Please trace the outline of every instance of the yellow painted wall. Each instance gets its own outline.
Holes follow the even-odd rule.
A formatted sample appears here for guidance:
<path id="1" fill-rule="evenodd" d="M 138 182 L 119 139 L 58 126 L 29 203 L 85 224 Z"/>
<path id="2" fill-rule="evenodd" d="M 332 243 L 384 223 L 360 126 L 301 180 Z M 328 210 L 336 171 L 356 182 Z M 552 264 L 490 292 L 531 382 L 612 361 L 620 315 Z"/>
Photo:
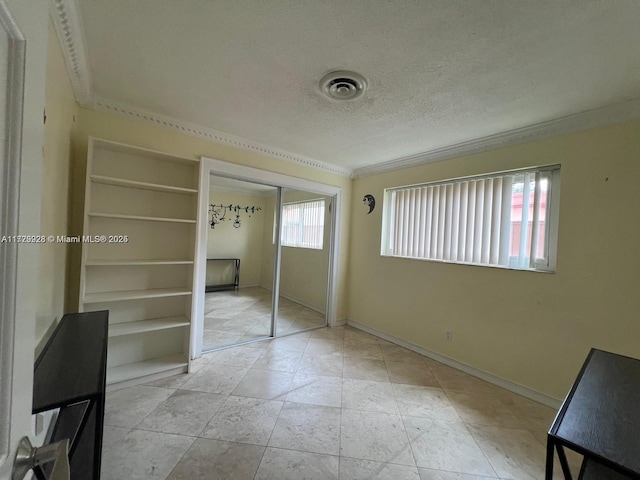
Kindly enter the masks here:
<path id="1" fill-rule="evenodd" d="M 349 318 L 356 321 L 555 398 L 564 398 L 590 348 L 595 347 L 640 358 L 640 294 L 640 257 L 636 251 L 640 234 L 640 189 L 636 186 L 640 173 L 640 122 L 635 121 L 500 149 L 403 170 L 357 179 L 354 183 L 352 207 L 349 293 Z M 561 163 L 562 177 L 557 272 L 553 274 L 380 257 L 380 245 L 383 192 L 385 188 L 524 167 Z M 377 201 L 376 209 L 369 216 L 361 201 L 364 194 L 373 194 Z M 453 331 L 453 342 L 445 342 L 444 337 L 447 328 Z"/>
<path id="2" fill-rule="evenodd" d="M 75 118 L 78 110 L 67 74 L 63 57 L 53 25 L 49 22 L 47 70 L 45 99 L 46 117 L 43 152 L 40 231 L 42 235 L 66 235 L 67 231 L 70 163 L 75 127 Z M 60 319 L 65 310 L 67 244 L 61 243 L 43 243 L 40 248 L 38 289 L 38 305 L 36 325 L 36 345 L 40 342 L 54 322 Z M 66 305 L 70 312 L 75 306 Z"/>
<path id="3" fill-rule="evenodd" d="M 259 285 L 261 280 L 262 264 L 262 244 L 264 225 L 264 211 L 254 212 L 250 217 L 244 212 L 240 213 L 241 224 L 239 228 L 234 228 L 235 213 L 227 211 L 225 215 L 226 219 L 217 224 L 214 229 L 207 228 L 207 258 L 240 258 L 240 286 Z M 225 205 L 256 206 L 264 209 L 265 198 L 251 195 L 226 192 L 217 192 L 213 190 L 210 193 L 210 204 Z M 228 267 L 222 262 L 212 262 L 207 272 L 207 277 L 216 280 L 215 284 L 226 283 L 229 277 L 221 276 L 222 271 L 227 274 Z"/>
<path id="4" fill-rule="evenodd" d="M 199 158 L 203 156 L 332 185 L 341 187 L 343 192 L 341 255 L 338 270 L 338 319 L 346 318 L 348 303 L 346 288 L 348 260 L 349 231 L 351 192 L 352 179 L 320 171 L 298 164 L 202 139 L 116 115 L 80 108 L 77 123 L 78 127 L 76 158 L 74 163 L 73 222 L 72 226 L 73 234 L 80 234 L 82 227 L 82 210 L 84 202 L 84 180 L 86 172 L 86 161 L 88 137 L 93 136 L 189 158 Z M 70 288 L 70 295 L 77 299 L 80 257 L 78 245 L 70 245 L 71 259 L 71 276 L 73 283 Z"/>

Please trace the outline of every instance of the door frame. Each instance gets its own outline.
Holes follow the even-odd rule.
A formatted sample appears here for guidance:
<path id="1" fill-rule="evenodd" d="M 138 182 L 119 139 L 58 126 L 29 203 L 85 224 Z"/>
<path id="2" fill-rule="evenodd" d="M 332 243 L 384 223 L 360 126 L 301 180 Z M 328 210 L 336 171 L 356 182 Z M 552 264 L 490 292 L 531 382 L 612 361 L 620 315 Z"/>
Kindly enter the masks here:
<path id="1" fill-rule="evenodd" d="M 342 198 L 342 188 L 296 177 L 227 162 L 207 157 L 201 157 L 198 203 L 198 215 L 196 239 L 196 252 L 194 260 L 194 284 L 192 304 L 191 358 L 197 358 L 201 355 L 204 324 L 204 310 L 206 274 L 208 211 L 211 174 L 234 179 L 284 188 L 301 190 L 332 197 L 331 208 L 329 261 L 327 285 L 327 295 L 326 312 L 328 326 L 335 326 L 337 319 L 337 290 Z"/>
<path id="2" fill-rule="evenodd" d="M 6 93 L 6 109 L 4 131 L 4 149 L 0 163 L 0 229 L 2 236 L 13 237 L 19 235 L 20 180 L 22 165 L 22 121 L 25 77 L 26 41 L 5 3 L 0 1 L 0 25 L 8 38 Z M 17 243 L 3 242 L 0 249 L 0 425 L 9 427 L 0 429 L 0 469 L 10 463 L 15 437 L 14 413 L 13 408 L 15 400 L 17 378 L 14 363 L 18 363 L 17 352 L 14 343 L 17 320 L 16 311 L 18 295 L 17 289 L 19 264 L 18 259 L 19 248 Z"/>
<path id="3" fill-rule="evenodd" d="M 0 0 L 2 28 L 12 40 L 11 57 L 11 78 L 7 78 L 7 86 L 13 89 L 10 100 L 14 118 L 1 128 L 9 126 L 14 130 L 9 135 L 13 142 L 10 161 L 6 151 L 2 152 L 0 190 L 3 196 L 0 219 L 0 228 L 17 227 L 12 233 L 28 236 L 40 236 L 40 218 L 42 195 L 42 171 L 44 136 L 43 113 L 45 106 L 48 21 L 49 10 L 44 0 Z M 0 478 L 10 478 L 16 450 L 23 435 L 35 439 L 32 425 L 32 402 L 36 321 L 38 300 L 38 262 L 40 250 L 38 243 L 17 243 L 12 254 L 5 254 L 8 243 L 2 243 L 0 249 L 5 258 L 13 262 L 14 272 L 2 272 L 2 309 L 0 322 L 1 378 L 0 397 Z M 10 169 L 13 180 L 8 181 L 11 191 L 6 190 L 7 174 Z M 12 303 L 11 312 L 5 309 L 5 300 Z M 7 209 L 8 198 L 12 207 Z M 12 291 L 5 290 L 9 285 Z"/>

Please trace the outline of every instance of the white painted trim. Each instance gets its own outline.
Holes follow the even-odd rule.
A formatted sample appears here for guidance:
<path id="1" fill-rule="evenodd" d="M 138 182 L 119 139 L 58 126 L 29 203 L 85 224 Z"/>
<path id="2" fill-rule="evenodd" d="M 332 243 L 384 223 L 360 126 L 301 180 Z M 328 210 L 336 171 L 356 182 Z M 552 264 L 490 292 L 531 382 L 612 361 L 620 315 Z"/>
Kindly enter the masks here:
<path id="1" fill-rule="evenodd" d="M 194 279 L 192 299 L 191 318 L 190 360 L 200 357 L 202 352 L 204 324 L 204 305 L 205 301 L 207 245 L 208 231 L 209 225 L 207 219 L 208 219 L 210 186 L 210 172 L 209 167 L 204 164 L 207 163 L 201 160 L 199 174 L 198 203 L 198 208 L 196 230 L 196 245 L 194 261 Z"/>
<path id="2" fill-rule="evenodd" d="M 79 105 L 89 108 L 93 107 L 93 96 L 91 76 L 81 14 L 76 0 L 50 0 L 50 15 L 53 21 L 60 45 L 63 52 L 68 75 L 71 83 L 75 98 Z"/>
<path id="3" fill-rule="evenodd" d="M 524 143 L 640 118 L 640 98 L 591 110 L 528 126 L 400 158 L 353 170 L 347 167 L 325 163 L 244 138 L 135 107 L 100 98 L 96 102 L 96 110 L 119 115 L 173 130 L 189 135 L 292 162 L 340 176 L 359 178 L 421 165 Z"/>
<path id="4" fill-rule="evenodd" d="M 354 170 L 352 178 L 359 178 L 426 164 L 514 145 L 593 128 L 640 118 L 640 98 L 614 104 L 540 123 L 436 149 L 414 155 L 403 157 Z"/>
<path id="5" fill-rule="evenodd" d="M 97 98 L 95 104 L 95 110 L 118 115 L 178 132 L 222 144 L 276 158 L 343 177 L 351 177 L 352 169 L 322 162 L 242 137 L 226 133 L 218 130 L 153 112 L 151 111 L 102 98 Z"/>
<path id="6" fill-rule="evenodd" d="M 197 245 L 194 266 L 195 285 L 193 294 L 192 321 L 191 358 L 198 358 L 202 352 L 202 336 L 204 324 L 204 309 L 206 274 L 207 242 L 207 217 L 208 211 L 210 178 L 212 174 L 240 180 L 281 187 L 307 191 L 313 193 L 333 197 L 334 203 L 331 219 L 332 239 L 331 243 L 327 295 L 327 323 L 331 326 L 336 326 L 337 304 L 337 267 L 339 260 L 340 230 L 342 191 L 340 187 L 325 184 L 268 171 L 222 161 L 206 157 L 201 158 L 198 204 Z"/>
<path id="7" fill-rule="evenodd" d="M 336 195 L 341 192 L 341 188 L 331 185 L 264 170 L 214 159 L 202 156 L 201 160 L 208 163 L 211 174 L 224 176 L 230 178 L 262 184 L 307 191 L 313 193 L 330 196 Z"/>
<path id="8" fill-rule="evenodd" d="M 5 3 L 0 0 L 0 27 L 4 29 L 10 45 L 6 54 L 8 62 L 5 132 L 5 151 L 1 152 L 0 169 L 0 230 L 2 235 L 13 236 L 19 234 L 20 173 L 22 168 L 22 146 L 23 106 L 25 75 L 26 41 Z M 0 466 L 8 462 L 12 433 L 12 404 L 14 393 L 14 384 L 17 380 L 14 376 L 14 350 L 18 270 L 18 243 L 2 243 L 0 249 L 0 423 L 3 427 L 0 431 Z"/>
<path id="9" fill-rule="evenodd" d="M 519 395 L 557 410 L 560 406 L 562 401 L 489 373 L 467 364 L 455 360 L 433 351 L 398 338 L 376 329 L 349 319 L 346 323 L 353 327 L 408 349 L 431 359 L 461 371 Z"/>

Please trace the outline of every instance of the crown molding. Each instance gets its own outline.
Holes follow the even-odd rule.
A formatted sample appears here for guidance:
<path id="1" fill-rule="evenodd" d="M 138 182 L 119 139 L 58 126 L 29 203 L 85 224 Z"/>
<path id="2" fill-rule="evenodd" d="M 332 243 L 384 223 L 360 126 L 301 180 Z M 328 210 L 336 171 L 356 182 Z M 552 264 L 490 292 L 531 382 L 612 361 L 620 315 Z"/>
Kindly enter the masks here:
<path id="1" fill-rule="evenodd" d="M 322 162 L 306 157 L 288 152 L 268 145 L 199 125 L 113 101 L 96 97 L 94 110 L 100 111 L 130 118 L 143 122 L 207 140 L 231 146 L 244 150 L 262 154 L 340 176 L 351 177 L 353 173 L 352 169 Z"/>
<path id="2" fill-rule="evenodd" d="M 89 108 L 93 107 L 93 96 L 92 85 L 85 39 L 79 7 L 75 0 L 49 0 L 50 6 L 50 14 L 58 37 L 76 101 L 81 106 Z"/>
<path id="3" fill-rule="evenodd" d="M 185 134 L 213 141 L 245 150 L 262 154 L 340 176 L 352 177 L 352 169 L 322 162 L 244 138 L 135 107 L 96 97 L 93 91 L 81 14 L 76 0 L 50 0 L 50 14 L 54 24 L 76 100 L 82 107 L 115 114 L 176 131 Z"/>
<path id="4" fill-rule="evenodd" d="M 453 145 L 360 168 L 354 170 L 352 178 L 360 178 L 368 176 L 445 160 L 508 146 L 525 143 L 551 137 L 636 119 L 640 118 L 640 97 L 628 101 L 574 114 L 549 121 L 460 143 Z"/>
<path id="5" fill-rule="evenodd" d="M 349 168 L 322 162 L 241 137 L 109 100 L 95 97 L 92 86 L 85 39 L 79 7 L 76 0 L 49 0 L 51 15 L 63 53 L 76 100 L 81 106 L 130 118 L 204 139 L 269 156 L 340 176 L 359 178 L 444 160 L 513 145 L 519 144 L 606 125 L 640 118 L 640 98 L 570 115 L 556 119 L 404 157 L 353 170 Z"/>

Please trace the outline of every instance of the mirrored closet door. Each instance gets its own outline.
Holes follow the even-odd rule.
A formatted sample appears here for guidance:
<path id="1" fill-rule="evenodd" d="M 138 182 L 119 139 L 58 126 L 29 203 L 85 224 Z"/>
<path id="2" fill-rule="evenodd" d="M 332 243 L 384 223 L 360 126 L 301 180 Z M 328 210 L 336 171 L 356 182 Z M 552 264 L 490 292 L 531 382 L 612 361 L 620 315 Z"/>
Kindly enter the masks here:
<path id="1" fill-rule="evenodd" d="M 280 255 L 278 311 L 276 329 L 278 336 L 327 325 L 326 313 L 331 225 L 330 218 L 330 208 L 331 198 L 310 192 L 292 189 L 282 189 L 282 202 L 280 238 L 281 251 Z"/>
<path id="2" fill-rule="evenodd" d="M 207 223 L 200 223 L 197 244 L 197 292 L 194 307 L 201 321 L 196 321 L 194 355 L 234 345 L 239 345 L 325 326 L 336 320 L 336 303 L 332 283 L 337 254 L 339 215 L 333 210 L 340 202 L 341 197 L 339 188 L 274 173 L 203 158 L 200 191 L 208 191 L 208 198 L 201 195 L 199 199 L 199 219 L 206 217 Z"/>
<path id="3" fill-rule="evenodd" d="M 273 331 L 273 303 L 272 298 L 276 249 L 274 239 L 274 214 L 278 197 L 278 188 L 251 182 L 237 180 L 211 175 L 210 182 L 207 235 L 206 284 L 202 352 L 270 337 Z"/>

